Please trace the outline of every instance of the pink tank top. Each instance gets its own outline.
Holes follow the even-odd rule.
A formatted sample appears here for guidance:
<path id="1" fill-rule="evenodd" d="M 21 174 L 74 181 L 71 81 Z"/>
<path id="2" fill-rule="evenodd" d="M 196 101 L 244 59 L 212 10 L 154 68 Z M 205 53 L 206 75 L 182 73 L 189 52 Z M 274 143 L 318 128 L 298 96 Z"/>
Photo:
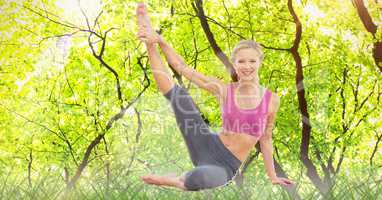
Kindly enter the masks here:
<path id="1" fill-rule="evenodd" d="M 226 100 L 222 108 L 222 112 L 223 128 L 228 131 L 239 133 L 245 133 L 260 138 L 263 134 L 265 130 L 267 119 L 268 108 L 270 99 L 272 93 L 266 89 L 262 99 L 258 106 L 256 108 L 248 109 L 242 109 L 237 106 L 234 100 L 234 84 L 228 84 L 228 88 L 227 93 Z"/>

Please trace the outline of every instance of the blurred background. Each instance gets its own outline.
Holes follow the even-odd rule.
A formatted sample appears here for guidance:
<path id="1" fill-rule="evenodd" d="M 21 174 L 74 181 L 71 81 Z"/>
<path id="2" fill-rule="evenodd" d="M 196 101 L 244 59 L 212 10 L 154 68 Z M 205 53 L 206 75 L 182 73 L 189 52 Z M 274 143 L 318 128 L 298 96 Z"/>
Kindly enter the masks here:
<path id="1" fill-rule="evenodd" d="M 0 199 L 178 199 L 182 198 L 207 199 L 382 199 L 382 141 L 381 87 L 382 57 L 382 0 L 288 0 L 284 1 L 216 0 L 205 1 L 199 0 L 161 0 L 145 1 L 154 28 L 182 55 L 189 66 L 207 75 L 217 77 L 226 82 L 235 81 L 228 72 L 231 66 L 228 60 L 234 45 L 242 39 L 253 39 L 263 46 L 265 57 L 259 72 L 260 84 L 270 89 L 282 98 L 273 133 L 274 157 L 277 175 L 290 178 L 297 184 L 293 187 L 273 186 L 266 176 L 261 153 L 258 147 L 254 149 L 246 165 L 243 185 L 232 184 L 226 187 L 199 192 L 183 192 L 172 189 L 144 185 L 139 179 L 141 175 L 149 173 L 167 174 L 174 173 L 180 174 L 192 168 L 188 153 L 168 103 L 159 93 L 153 79 L 144 46 L 135 36 L 137 31 L 135 11 L 137 2 L 113 0 L 59 0 L 55 1 L 29 0 L 0 0 Z M 211 128 L 218 132 L 221 126 L 220 109 L 216 98 L 199 89 L 178 74 L 173 73 L 178 83 L 186 86 Z"/>

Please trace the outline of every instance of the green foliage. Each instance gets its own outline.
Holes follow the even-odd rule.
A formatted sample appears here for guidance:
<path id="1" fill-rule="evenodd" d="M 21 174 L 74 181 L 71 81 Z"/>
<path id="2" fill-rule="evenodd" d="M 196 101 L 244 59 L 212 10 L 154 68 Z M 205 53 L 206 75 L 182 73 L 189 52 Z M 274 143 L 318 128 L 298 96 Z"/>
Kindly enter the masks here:
<path id="1" fill-rule="evenodd" d="M 203 199 L 208 198 L 239 199 L 289 199 L 287 192 L 279 186 L 272 186 L 267 178 L 260 158 L 249 165 L 244 186 L 241 190 L 234 186 L 196 193 L 189 193 L 143 185 L 138 176 L 148 173 L 166 174 L 174 171 L 180 174 L 192 168 L 186 148 L 168 103 L 159 93 L 153 79 L 144 46 L 136 39 L 135 11 L 136 1 L 80 1 L 93 32 L 90 38 L 98 54 L 102 47 L 102 41 L 96 34 L 103 36 L 108 29 L 102 60 L 117 73 L 121 88 L 122 103 L 118 96 L 115 75 L 93 55 L 88 40 L 90 35 L 85 18 L 75 1 L 61 1 L 3 1 L 0 6 L 0 199 L 55 199 L 62 195 L 67 183 L 74 175 L 92 141 L 103 132 L 105 136 L 90 154 L 89 161 L 69 199 L 178 199 L 182 198 Z M 382 152 L 377 140 L 382 133 L 381 110 L 381 76 L 372 58 L 372 44 L 381 38 L 381 24 L 375 39 L 364 28 L 351 1 L 292 1 L 302 25 L 302 38 L 298 51 L 302 59 L 305 95 L 312 129 L 309 155 L 323 178 L 325 174 L 315 153 L 320 151 L 324 164 L 332 157 L 334 167 L 342 162 L 328 199 L 379 199 L 382 158 Z M 289 51 L 277 50 L 291 48 L 295 38 L 295 26 L 285 1 L 251 1 L 247 0 L 223 1 L 204 1 L 204 10 L 215 39 L 225 54 L 229 57 L 233 47 L 242 37 L 255 40 L 264 46 L 265 57 L 259 74 L 262 85 L 269 88 L 282 98 L 273 135 L 275 157 L 291 179 L 298 183 L 296 190 L 303 199 L 318 199 L 321 195 L 307 177 L 300 158 L 302 119 L 300 112 L 295 80 L 296 65 Z M 147 3 L 153 25 L 162 32 L 163 37 L 183 56 L 188 65 L 205 74 L 229 82 L 230 78 L 224 66 L 214 54 L 191 4 L 193 1 L 170 1 L 156 0 Z M 213 130 L 219 132 L 221 124 L 219 103 L 215 97 L 190 85 L 190 92 L 202 112 L 208 119 Z M 110 129 L 106 128 L 111 118 L 120 112 L 121 106 L 126 106 L 137 98 L 136 102 L 127 109 L 123 117 L 113 123 Z M 368 7 L 373 18 L 378 20 L 378 8 L 371 2 Z M 102 9 L 97 26 L 92 25 Z M 146 84 L 151 85 L 138 97 Z M 334 146 L 337 150 L 332 156 Z M 189 83 L 183 78 L 187 87 Z"/>

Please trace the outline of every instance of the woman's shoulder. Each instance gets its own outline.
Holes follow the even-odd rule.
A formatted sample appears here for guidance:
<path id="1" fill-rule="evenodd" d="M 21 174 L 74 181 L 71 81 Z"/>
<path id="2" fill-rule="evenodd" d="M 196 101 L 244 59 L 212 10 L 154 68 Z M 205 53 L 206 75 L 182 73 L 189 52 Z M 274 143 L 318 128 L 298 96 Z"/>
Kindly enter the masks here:
<path id="1" fill-rule="evenodd" d="M 272 112 L 277 111 L 278 108 L 280 103 L 280 98 L 277 94 L 277 93 L 272 91 L 271 89 L 264 87 L 265 90 L 270 94 L 269 97 L 270 95 L 268 102 L 269 100 L 269 112 Z"/>
<path id="2" fill-rule="evenodd" d="M 279 97 L 276 92 L 272 91 L 270 88 L 263 86 L 260 87 L 264 90 L 264 91 L 269 93 L 271 96 L 271 97 L 275 98 L 279 98 Z"/>

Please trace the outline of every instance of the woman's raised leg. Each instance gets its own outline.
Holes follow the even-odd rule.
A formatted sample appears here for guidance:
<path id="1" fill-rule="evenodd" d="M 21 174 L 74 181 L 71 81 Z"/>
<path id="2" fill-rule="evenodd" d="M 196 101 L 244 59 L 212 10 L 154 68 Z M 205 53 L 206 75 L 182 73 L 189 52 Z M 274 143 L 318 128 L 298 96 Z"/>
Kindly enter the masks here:
<path id="1" fill-rule="evenodd" d="M 211 133 L 200 115 L 199 111 L 196 107 L 193 101 L 185 89 L 176 85 L 175 84 L 173 79 L 165 67 L 160 57 L 157 47 L 158 36 L 151 28 L 150 23 L 144 4 L 138 4 L 137 13 L 138 24 L 139 30 L 138 35 L 139 39 L 145 43 L 147 50 L 150 63 L 154 78 L 160 91 L 171 103 L 179 127 L 187 145 L 190 155 L 192 161 L 195 166 L 202 162 L 210 159 L 208 152 L 208 142 L 211 138 Z M 208 168 L 206 169 L 199 168 L 187 173 L 189 178 L 182 176 L 157 175 L 153 174 L 142 176 L 141 178 L 145 183 L 154 185 L 175 187 L 184 190 L 186 190 L 185 184 L 186 182 L 194 188 L 199 187 L 198 178 L 202 178 L 211 173 L 203 173 L 206 171 L 215 171 L 217 170 Z"/>
<path id="2" fill-rule="evenodd" d="M 164 96 L 170 101 L 179 127 L 187 145 L 193 164 L 197 166 L 200 160 L 206 158 L 207 154 L 203 149 L 208 148 L 208 138 L 211 134 L 207 125 L 202 118 L 198 109 L 187 91 L 182 87 L 175 84 L 173 79 L 163 64 L 156 46 L 159 39 L 158 34 L 154 33 L 151 27 L 149 18 L 146 10 L 144 4 L 140 3 L 137 8 L 137 15 L 139 31 L 138 36 L 142 41 L 144 41 L 147 47 L 149 59 L 153 74 L 159 89 Z"/>
<path id="3" fill-rule="evenodd" d="M 140 40 L 144 42 L 147 48 L 148 55 L 150 64 L 155 81 L 159 90 L 162 94 L 166 94 L 174 85 L 174 81 L 172 77 L 168 71 L 165 67 L 162 61 L 159 53 L 157 49 L 158 35 L 153 31 L 151 27 L 149 18 L 144 4 L 139 2 L 137 9 L 137 13 L 138 33 L 137 35 Z"/>

